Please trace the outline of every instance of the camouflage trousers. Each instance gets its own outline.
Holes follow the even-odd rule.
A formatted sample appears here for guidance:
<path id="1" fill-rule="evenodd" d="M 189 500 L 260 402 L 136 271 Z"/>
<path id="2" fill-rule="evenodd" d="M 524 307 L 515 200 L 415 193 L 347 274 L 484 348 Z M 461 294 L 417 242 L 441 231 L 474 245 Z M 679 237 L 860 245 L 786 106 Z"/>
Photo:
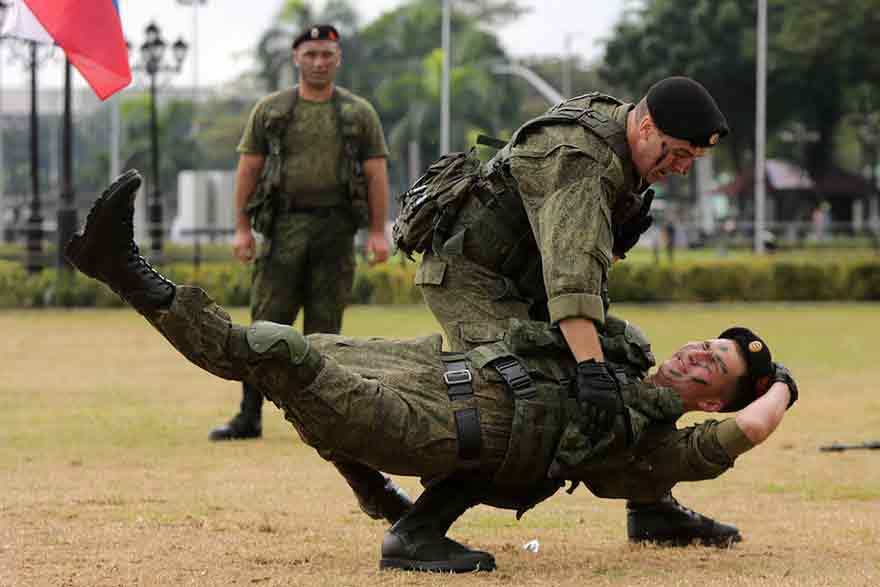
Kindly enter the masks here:
<path id="1" fill-rule="evenodd" d="M 288 325 L 294 323 L 300 310 L 304 312 L 303 333 L 340 333 L 344 309 L 350 296 L 355 270 L 353 245 L 354 229 L 352 222 L 337 209 L 329 209 L 321 213 L 292 213 L 279 216 L 276 220 L 274 237 L 264 244 L 255 262 L 251 292 L 251 317 L 253 321 L 264 320 Z M 263 394 L 244 385 L 241 412 L 254 420 L 260 418 Z"/>
<path id="2" fill-rule="evenodd" d="M 462 256 L 456 256 L 445 259 L 432 254 L 425 254 L 416 275 L 415 282 L 420 289 L 427 305 L 444 330 L 451 350 L 464 352 L 497 339 L 497 331 L 505 329 L 511 318 L 529 320 L 530 300 L 521 295 L 513 281 Z"/>
<path id="3" fill-rule="evenodd" d="M 477 406 L 481 421 L 482 447 L 477 470 L 489 475 L 501 465 L 507 451 L 513 415 L 513 404 L 502 382 L 487 380 L 481 370 L 473 369 L 473 398 L 451 403 L 442 377 L 444 368 L 440 359 L 441 337 L 436 335 L 405 341 L 361 339 L 325 334 L 308 335 L 307 340 L 323 357 L 323 367 L 305 383 L 303 367 L 293 364 L 286 344 L 276 344 L 261 354 L 253 350 L 246 339 L 247 328 L 231 323 L 229 315 L 200 288 L 179 286 L 170 308 L 147 318 L 179 352 L 196 365 L 220 377 L 244 382 L 258 390 L 280 408 L 305 442 L 318 450 L 322 457 L 332 460 L 360 462 L 387 473 L 428 477 L 442 476 L 460 470 L 457 432 L 453 409 Z"/>

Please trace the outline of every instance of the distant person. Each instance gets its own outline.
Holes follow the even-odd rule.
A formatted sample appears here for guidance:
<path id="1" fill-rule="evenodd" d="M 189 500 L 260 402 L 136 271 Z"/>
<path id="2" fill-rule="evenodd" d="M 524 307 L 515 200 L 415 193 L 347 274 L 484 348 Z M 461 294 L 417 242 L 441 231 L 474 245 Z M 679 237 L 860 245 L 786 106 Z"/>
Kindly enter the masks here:
<path id="1" fill-rule="evenodd" d="M 304 332 L 340 332 L 344 307 L 350 294 L 355 266 L 353 238 L 358 226 L 369 226 L 367 250 L 371 262 L 386 261 L 389 249 L 385 234 L 388 200 L 387 149 L 379 117 L 369 102 L 334 84 L 342 56 L 338 31 L 331 25 L 310 26 L 293 40 L 293 61 L 299 72 L 299 84 L 261 99 L 252 110 L 238 148 L 240 154 L 235 191 L 237 218 L 232 251 L 240 261 L 254 264 L 251 310 L 251 319 L 293 324 L 301 308 L 304 314 Z M 261 395 L 244 384 L 240 411 L 230 422 L 210 432 L 212 441 L 261 437 Z M 258 255 L 251 223 L 263 232 L 264 242 Z"/>
<path id="2" fill-rule="evenodd" d="M 232 251 L 241 262 L 254 263 L 251 297 L 251 319 L 293 324 L 301 308 L 304 315 L 304 333 L 340 333 L 344 308 L 351 291 L 355 269 L 354 236 L 359 227 L 368 227 L 367 258 L 371 264 L 386 261 L 390 250 L 385 234 L 389 194 L 387 171 L 388 151 L 378 115 L 368 101 L 334 84 L 342 59 L 339 33 L 332 25 L 320 24 L 308 27 L 292 41 L 292 60 L 299 72 L 299 84 L 261 99 L 252 110 L 238 148 L 240 155 L 235 186 L 236 226 Z M 348 470 L 337 464 L 371 515 L 393 519 L 400 514 L 395 494 L 384 491 L 384 478 L 374 471 Z M 211 431 L 210 440 L 220 441 L 261 437 L 262 394 L 245 382 L 239 411 L 228 423 Z M 392 510 L 384 513 L 364 502 L 366 494 L 391 495 Z M 258 254 L 253 230 L 260 232 L 265 239 Z"/>

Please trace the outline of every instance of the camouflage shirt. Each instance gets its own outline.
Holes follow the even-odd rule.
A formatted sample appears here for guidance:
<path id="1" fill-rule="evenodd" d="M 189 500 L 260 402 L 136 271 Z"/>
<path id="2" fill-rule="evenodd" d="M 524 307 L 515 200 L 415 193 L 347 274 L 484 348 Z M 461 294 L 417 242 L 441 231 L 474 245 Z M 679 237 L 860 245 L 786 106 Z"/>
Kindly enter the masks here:
<path id="1" fill-rule="evenodd" d="M 618 211 L 626 209 L 635 192 L 643 191 L 644 187 L 631 159 L 622 159 L 598 136 L 576 124 L 557 124 L 541 126 L 523 133 L 510 152 L 510 173 L 515 180 L 540 254 L 550 320 L 555 323 L 566 318 L 585 317 L 601 324 L 604 320 L 604 310 L 600 295 L 612 261 L 612 222 L 619 222 Z M 617 106 L 608 102 L 594 101 L 592 107 L 625 127 L 627 115 L 632 106 L 628 104 Z"/>
<path id="2" fill-rule="evenodd" d="M 343 154 L 343 143 L 336 119 L 335 107 L 332 101 L 314 102 L 298 97 L 294 110 L 294 117 L 286 133 L 284 151 L 287 155 L 282 172 L 284 192 L 291 195 L 296 206 L 301 207 L 333 206 L 347 203 L 349 198 L 344 183 L 340 181 L 340 161 Z M 389 156 L 378 114 L 368 102 L 338 86 L 334 89 L 345 97 L 341 105 L 344 118 L 354 121 L 358 137 L 357 150 L 360 160 Z M 269 116 L 286 114 L 294 89 L 287 89 L 270 95 L 260 100 L 252 111 L 237 149 L 239 153 L 267 155 L 266 121 Z"/>

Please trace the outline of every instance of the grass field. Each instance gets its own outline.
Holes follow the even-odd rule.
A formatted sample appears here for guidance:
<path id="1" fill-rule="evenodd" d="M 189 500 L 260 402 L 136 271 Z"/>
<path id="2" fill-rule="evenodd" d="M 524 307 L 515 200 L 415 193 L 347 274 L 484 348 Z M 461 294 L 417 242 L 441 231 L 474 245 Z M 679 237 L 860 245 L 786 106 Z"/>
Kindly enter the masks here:
<path id="1" fill-rule="evenodd" d="M 343 481 L 299 439 L 270 404 L 265 407 L 263 440 L 214 445 L 206 440 L 209 429 L 231 416 L 240 397 L 239 386 L 209 376 L 178 357 L 168 344 L 132 311 L 0 311 L 0 586 L 69 585 L 536 585 L 877 585 L 880 581 L 880 450 L 830 454 L 817 451 L 824 442 L 880 439 L 880 355 L 876 333 L 880 331 L 880 305 L 804 305 L 616 306 L 615 312 L 641 325 L 652 338 L 659 359 L 686 340 L 710 337 L 734 322 L 755 327 L 798 378 L 802 397 L 773 438 L 738 461 L 736 467 L 716 481 L 677 486 L 675 493 L 685 505 L 739 526 L 746 540 L 732 549 L 635 547 L 626 544 L 624 503 L 597 499 L 581 488 L 572 496 L 561 492 L 517 522 L 511 512 L 478 506 L 452 527 L 451 536 L 495 553 L 500 568 L 496 573 L 453 577 L 378 572 L 377 563 L 384 525 L 363 516 Z M 354 307 L 346 314 L 346 334 L 405 337 L 439 330 L 423 308 Z M 526 552 L 521 545 L 535 538 L 541 542 L 538 553 Z M 400 483 L 416 495 L 419 481 L 401 477 Z M 245 322 L 246 312 L 236 309 L 233 316 Z"/>

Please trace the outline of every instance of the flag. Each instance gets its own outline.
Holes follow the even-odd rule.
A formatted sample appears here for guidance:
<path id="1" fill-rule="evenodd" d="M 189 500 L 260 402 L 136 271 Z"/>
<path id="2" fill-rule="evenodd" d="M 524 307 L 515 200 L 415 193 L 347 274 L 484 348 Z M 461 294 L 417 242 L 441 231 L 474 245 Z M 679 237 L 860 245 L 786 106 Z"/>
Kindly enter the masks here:
<path id="1" fill-rule="evenodd" d="M 131 83 L 131 71 L 116 0 L 11 0 L 7 0 L 7 13 L 2 26 L 2 34 L 60 46 L 73 66 L 82 74 L 99 98 L 103 100 Z"/>

